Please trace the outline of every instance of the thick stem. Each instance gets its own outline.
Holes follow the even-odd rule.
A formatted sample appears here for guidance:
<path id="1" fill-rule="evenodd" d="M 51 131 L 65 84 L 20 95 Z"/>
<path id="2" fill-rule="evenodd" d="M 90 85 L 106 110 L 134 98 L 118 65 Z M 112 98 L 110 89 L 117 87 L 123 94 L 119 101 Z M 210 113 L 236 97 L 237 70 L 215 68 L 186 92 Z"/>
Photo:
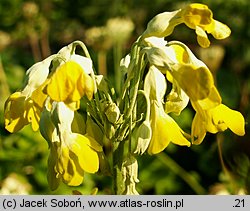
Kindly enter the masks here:
<path id="1" fill-rule="evenodd" d="M 121 195 L 123 192 L 125 188 L 125 181 L 123 180 L 122 171 L 122 167 L 124 151 L 124 147 L 125 141 L 120 141 L 122 142 L 113 142 L 114 149 L 113 154 L 113 193 L 116 195 Z"/>

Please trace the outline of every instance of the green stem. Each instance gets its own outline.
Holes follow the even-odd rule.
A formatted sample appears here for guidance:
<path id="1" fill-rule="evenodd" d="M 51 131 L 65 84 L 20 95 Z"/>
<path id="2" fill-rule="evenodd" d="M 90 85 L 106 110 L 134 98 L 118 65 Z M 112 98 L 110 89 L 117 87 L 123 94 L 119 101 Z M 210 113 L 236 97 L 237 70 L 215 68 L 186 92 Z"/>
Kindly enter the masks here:
<path id="1" fill-rule="evenodd" d="M 114 149 L 113 154 L 113 194 L 117 195 L 121 195 L 123 192 L 125 188 L 125 181 L 123 181 L 122 170 L 122 166 L 124 154 L 124 147 L 125 141 L 119 142 L 115 142 L 115 140 L 112 141 Z"/>
<path id="2" fill-rule="evenodd" d="M 170 157 L 167 154 L 163 153 L 159 153 L 158 155 L 157 153 L 157 158 L 163 162 L 167 167 L 177 175 L 183 179 L 195 192 L 195 193 L 199 195 L 203 195 L 206 194 L 206 190 L 202 187 L 194 177 L 186 171 L 177 163 Z"/>

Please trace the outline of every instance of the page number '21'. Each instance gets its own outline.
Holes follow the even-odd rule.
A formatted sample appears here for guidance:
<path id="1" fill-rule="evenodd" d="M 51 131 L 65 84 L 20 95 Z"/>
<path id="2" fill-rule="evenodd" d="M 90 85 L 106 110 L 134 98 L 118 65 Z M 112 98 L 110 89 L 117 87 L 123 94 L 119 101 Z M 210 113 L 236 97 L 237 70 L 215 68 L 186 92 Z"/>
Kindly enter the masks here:
<path id="1" fill-rule="evenodd" d="M 234 203 L 233 207 L 239 207 L 237 208 L 244 207 L 245 203 L 244 205 L 244 199 L 236 199 L 234 200 L 235 204 Z"/>

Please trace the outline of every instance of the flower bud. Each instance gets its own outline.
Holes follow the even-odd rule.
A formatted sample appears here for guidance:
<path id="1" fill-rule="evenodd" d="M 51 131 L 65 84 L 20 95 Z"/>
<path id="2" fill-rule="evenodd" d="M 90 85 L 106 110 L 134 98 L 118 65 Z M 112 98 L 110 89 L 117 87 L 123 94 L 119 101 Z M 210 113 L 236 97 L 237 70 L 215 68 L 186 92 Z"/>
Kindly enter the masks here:
<path id="1" fill-rule="evenodd" d="M 137 142 L 137 146 L 135 151 L 133 152 L 136 153 L 137 153 L 141 155 L 145 152 L 148 147 L 152 136 L 152 132 L 150 124 L 150 122 L 145 120 L 139 127 L 136 131 L 135 135 L 135 139 Z"/>
<path id="2" fill-rule="evenodd" d="M 114 124 L 117 122 L 120 116 L 120 111 L 118 107 L 115 103 L 111 102 L 113 103 L 108 104 L 107 109 L 105 112 L 105 114 L 109 121 Z"/>
<path id="3" fill-rule="evenodd" d="M 155 100 L 159 102 L 161 102 L 164 97 L 165 93 L 166 93 L 167 85 L 165 78 L 165 77 L 156 67 L 152 66 L 150 66 L 150 68 L 145 78 L 144 87 L 145 94 L 149 97 L 150 100 Z"/>
<path id="4" fill-rule="evenodd" d="M 125 184 L 125 189 L 122 194 L 127 195 L 139 195 L 135 187 L 136 183 L 140 182 L 139 181 L 138 176 L 138 163 L 134 156 L 130 155 L 127 157 L 126 157 L 122 165 L 122 172 L 123 180 Z"/>
<path id="5" fill-rule="evenodd" d="M 170 35 L 173 31 L 176 25 L 180 24 L 181 22 L 182 21 L 180 15 L 179 17 L 179 12 L 182 10 L 175 10 L 177 11 L 169 12 L 164 12 L 157 15 L 148 23 L 146 31 L 142 34 L 144 38 L 152 36 L 159 37 L 165 37 Z"/>

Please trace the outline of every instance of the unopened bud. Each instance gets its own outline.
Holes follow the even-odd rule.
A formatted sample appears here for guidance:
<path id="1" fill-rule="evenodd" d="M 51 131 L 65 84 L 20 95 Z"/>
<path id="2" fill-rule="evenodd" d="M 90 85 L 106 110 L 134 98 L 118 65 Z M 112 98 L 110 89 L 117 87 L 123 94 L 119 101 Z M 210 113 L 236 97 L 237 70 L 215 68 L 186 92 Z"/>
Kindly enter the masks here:
<path id="1" fill-rule="evenodd" d="M 120 111 L 118 107 L 115 103 L 110 103 L 107 107 L 106 112 L 105 110 L 105 114 L 109 121 L 114 124 L 118 121 L 120 115 Z"/>
<path id="2" fill-rule="evenodd" d="M 152 132 L 151 127 L 149 121 L 144 121 L 139 127 L 136 131 L 135 135 L 135 139 L 137 142 L 137 146 L 134 152 L 135 153 L 142 155 L 146 150 L 148 147 L 152 136 Z"/>
<path id="3" fill-rule="evenodd" d="M 124 160 L 124 161 L 122 165 L 122 172 L 123 180 L 125 184 L 125 189 L 122 194 L 127 195 L 139 195 L 135 187 L 136 183 L 140 182 L 139 181 L 138 176 L 138 163 L 134 156 L 130 155 Z"/>

